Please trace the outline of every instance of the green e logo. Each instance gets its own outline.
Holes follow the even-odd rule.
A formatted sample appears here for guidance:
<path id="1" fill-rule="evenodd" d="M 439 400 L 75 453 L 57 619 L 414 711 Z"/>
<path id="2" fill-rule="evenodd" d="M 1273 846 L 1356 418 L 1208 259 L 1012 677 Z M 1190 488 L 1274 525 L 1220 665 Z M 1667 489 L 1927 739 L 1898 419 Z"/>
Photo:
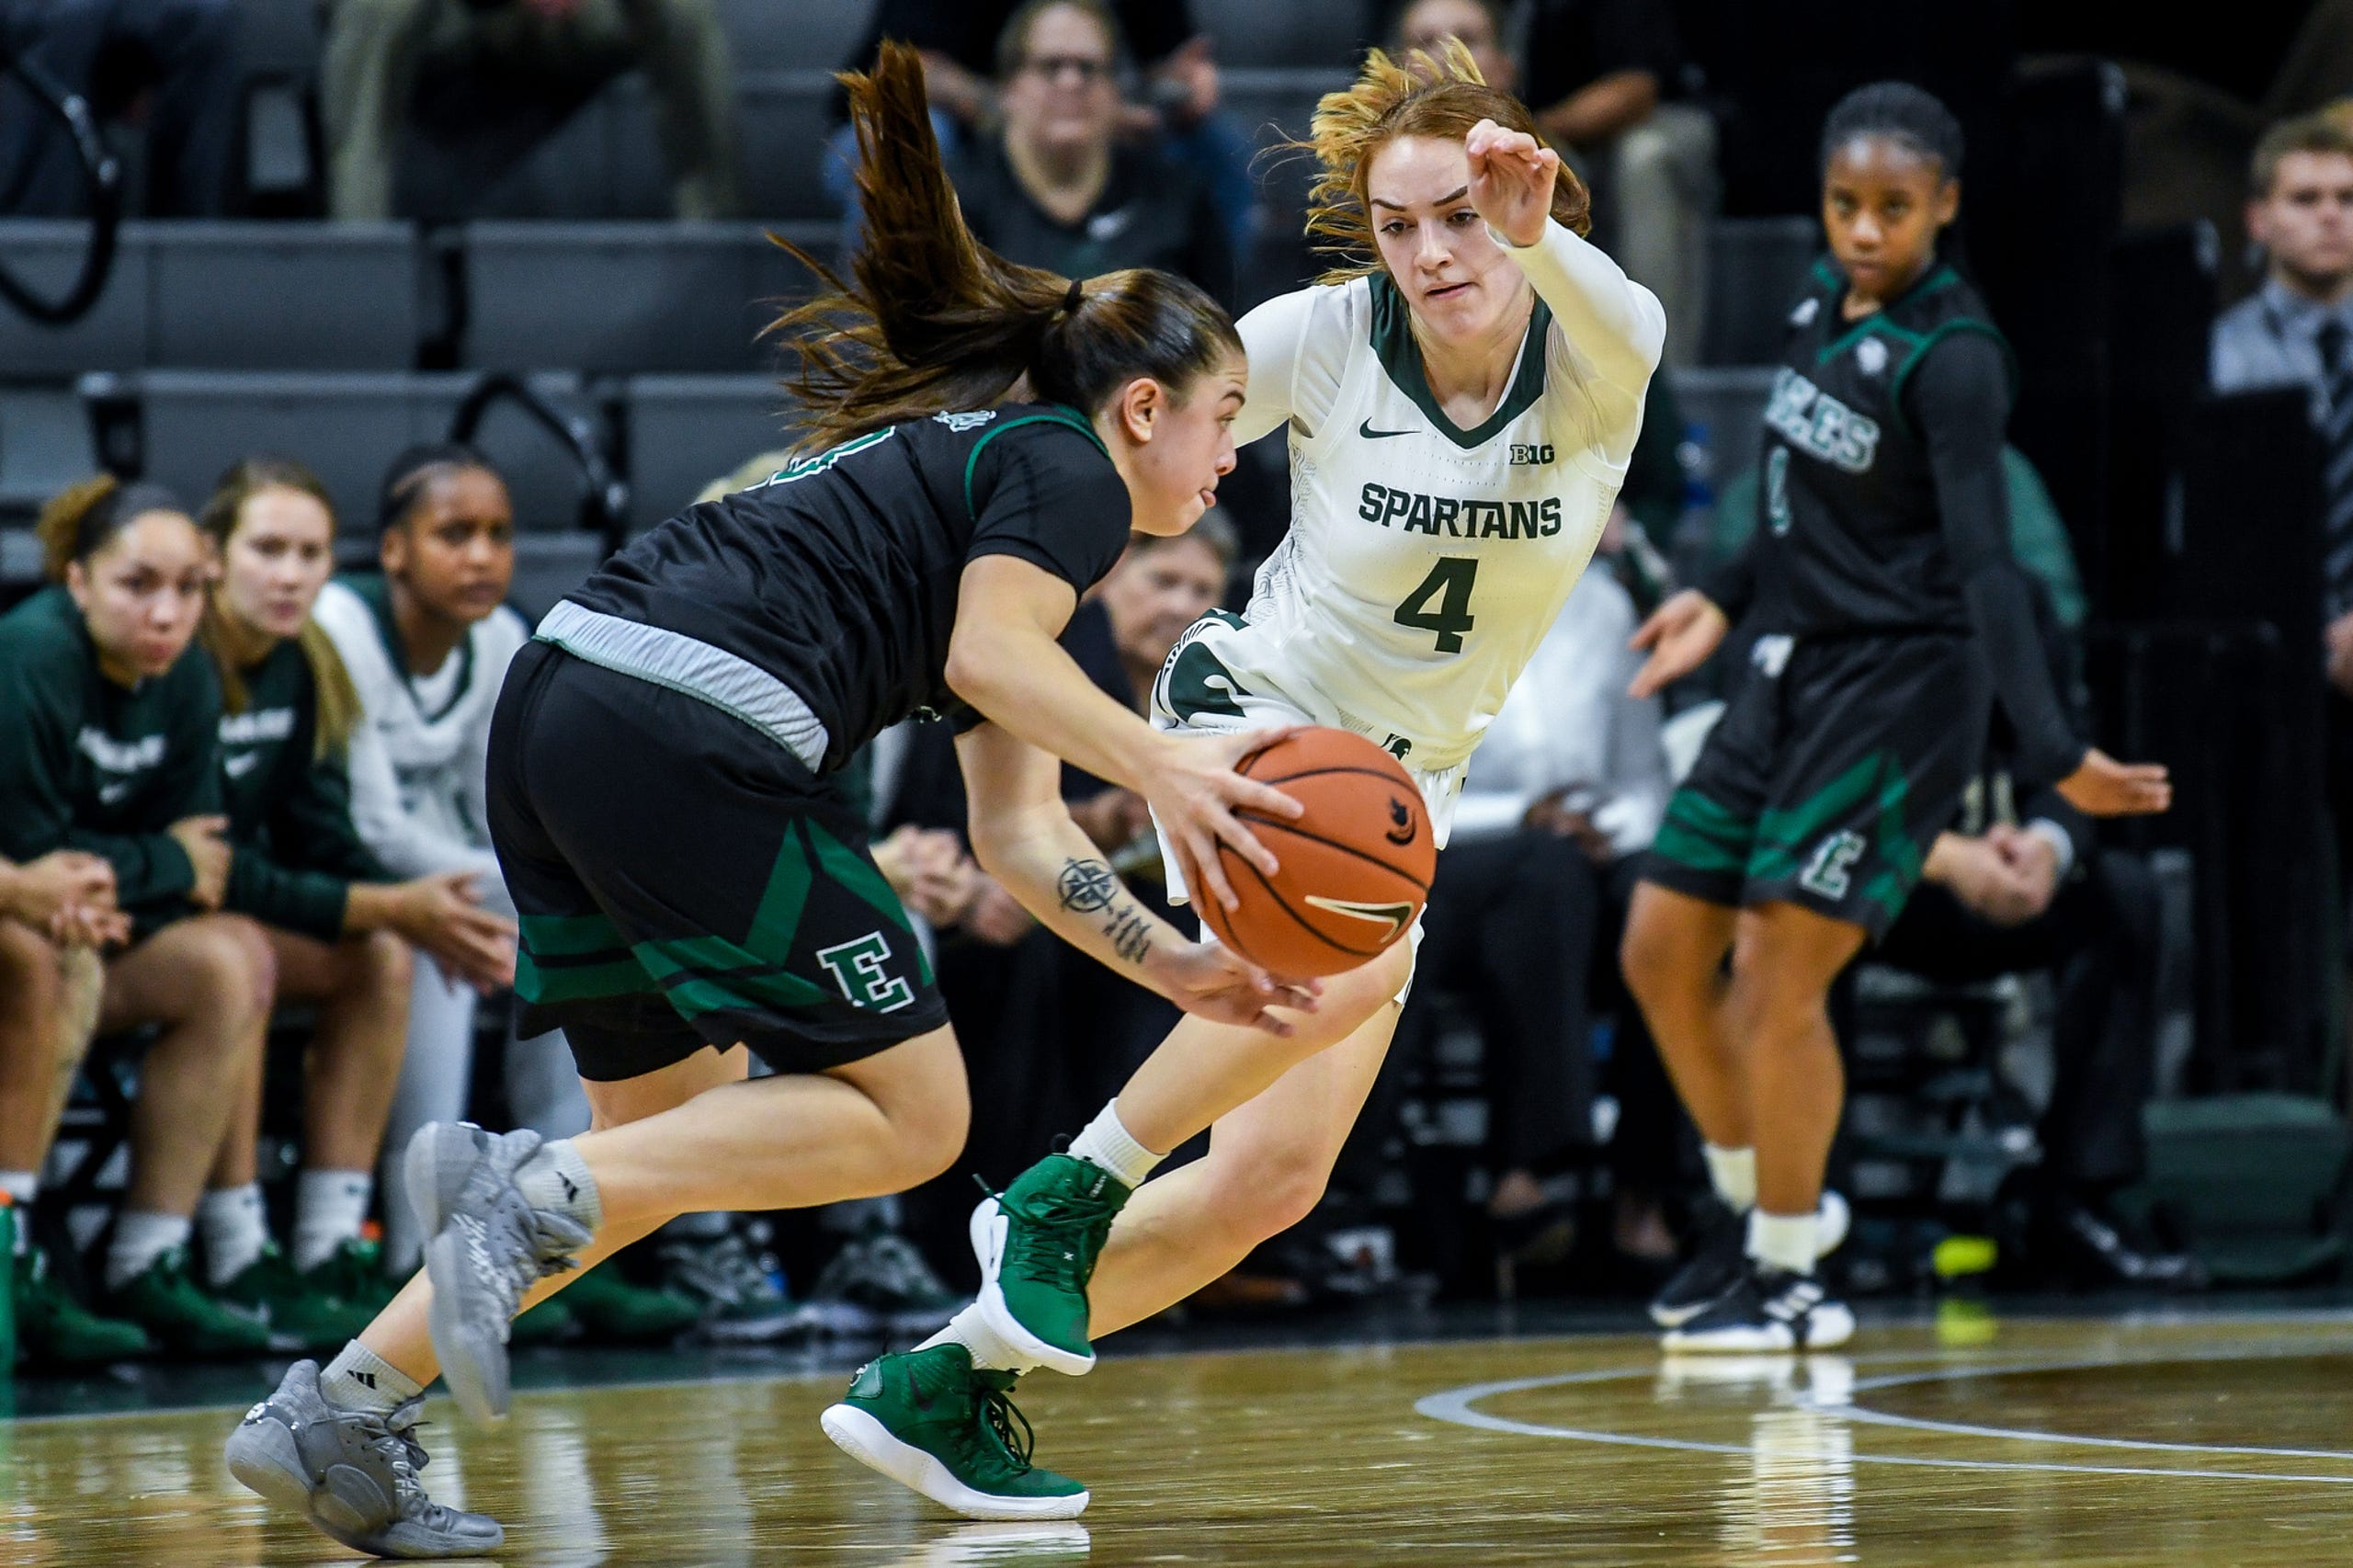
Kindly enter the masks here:
<path id="1" fill-rule="evenodd" d="M 912 989 L 903 979 L 887 975 L 881 966 L 892 951 L 880 930 L 817 951 L 816 958 L 833 976 L 843 994 L 855 1006 L 885 1013 L 910 1005 L 915 999 Z"/>

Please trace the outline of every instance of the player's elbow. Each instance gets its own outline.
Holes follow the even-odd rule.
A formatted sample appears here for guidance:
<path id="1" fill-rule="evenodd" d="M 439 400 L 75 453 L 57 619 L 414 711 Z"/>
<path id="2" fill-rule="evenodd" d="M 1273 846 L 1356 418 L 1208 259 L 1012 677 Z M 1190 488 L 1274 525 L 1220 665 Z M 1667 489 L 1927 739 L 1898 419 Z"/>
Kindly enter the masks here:
<path id="1" fill-rule="evenodd" d="M 983 714 L 992 716 L 1010 663 L 990 629 L 960 623 L 952 632 L 943 676 L 949 687 L 961 699 Z"/>

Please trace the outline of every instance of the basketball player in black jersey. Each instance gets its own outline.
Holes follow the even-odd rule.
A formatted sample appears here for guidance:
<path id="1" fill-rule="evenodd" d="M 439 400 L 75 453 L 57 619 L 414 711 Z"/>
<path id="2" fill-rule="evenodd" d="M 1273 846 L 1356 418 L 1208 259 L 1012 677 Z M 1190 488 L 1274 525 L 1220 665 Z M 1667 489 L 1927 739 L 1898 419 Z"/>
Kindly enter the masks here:
<path id="1" fill-rule="evenodd" d="M 1824 1004 L 1831 980 L 1896 918 L 1982 756 L 1992 702 L 2000 701 L 2018 736 L 2022 768 L 2056 779 L 2068 801 L 2094 816 L 2163 811 L 2170 800 L 2164 768 L 2116 763 L 2075 734 L 2049 679 L 2023 578 L 2013 559 L 1999 457 L 2012 392 L 2010 354 L 1975 291 L 1938 253 L 1938 234 L 1959 211 L 1961 131 L 1943 105 L 1917 88 L 1888 82 L 1852 92 L 1831 114 L 1822 141 L 1823 218 L 1831 250 L 1794 306 L 1762 434 L 1763 527 L 1720 579 L 1664 604 L 1635 638 L 1652 654 L 1634 687 L 1643 696 L 1697 667 L 1745 611 L 1769 635 L 1664 822 L 1634 903 L 1622 953 L 1626 976 L 1706 1142 L 1711 1176 L 1724 1210 L 1694 1258 L 1652 1306 L 1670 1350 L 1752 1352 L 1834 1346 L 1852 1334 L 1853 1317 L 1817 1283 L 1822 1174 L 1843 1100 L 1843 1073 Z"/>
<path id="2" fill-rule="evenodd" d="M 596 1130 L 565 1142 L 438 1123 L 410 1144 L 406 1181 L 429 1235 L 426 1271 L 324 1371 L 303 1361 L 231 1437 L 228 1458 L 239 1479 L 358 1550 L 407 1558 L 481 1555 L 502 1539 L 494 1521 L 431 1504 L 417 1483 L 416 1405 L 438 1369 L 470 1415 L 500 1415 L 507 1403 L 506 1320 L 601 1257 L 686 1210 L 793 1208 L 903 1190 L 940 1173 L 962 1148 L 969 1107 L 959 1050 L 908 917 L 868 854 L 863 821 L 831 777 L 881 728 L 926 710 L 956 715 L 977 857 L 1040 921 L 1088 953 L 1203 1017 L 1290 1033 L 1268 1005 L 1313 1009 L 1315 988 L 1282 985 L 1222 948 L 1187 940 L 1129 895 L 1060 801 L 1060 758 L 1137 791 L 1182 838 L 1186 875 L 1232 903 L 1213 849 L 1224 843 L 1272 873 L 1276 864 L 1234 813 L 1299 814 L 1296 801 L 1233 772 L 1265 733 L 1210 742 L 1162 733 L 1099 691 L 1055 642 L 1081 595 L 1109 570 L 1134 530 L 1165 537 L 1191 527 L 1230 470 L 1247 366 L 1231 318 L 1193 284 L 1141 269 L 1075 282 L 1004 262 L 973 244 L 938 162 L 915 52 L 889 45 L 871 77 L 851 76 L 868 235 L 855 279 L 779 322 L 822 450 L 753 489 L 692 507 L 620 552 L 551 613 L 509 671 L 491 733 L 486 814 L 521 918 L 517 984 L 528 1033 L 562 1026 L 574 1047 Z M 929 1397 L 944 1441 L 1003 1491 L 1058 1509 L 1083 1487 L 1029 1463 L 1002 1387 L 972 1378 Z M 745 1081 L 751 1052 L 775 1075 Z"/>

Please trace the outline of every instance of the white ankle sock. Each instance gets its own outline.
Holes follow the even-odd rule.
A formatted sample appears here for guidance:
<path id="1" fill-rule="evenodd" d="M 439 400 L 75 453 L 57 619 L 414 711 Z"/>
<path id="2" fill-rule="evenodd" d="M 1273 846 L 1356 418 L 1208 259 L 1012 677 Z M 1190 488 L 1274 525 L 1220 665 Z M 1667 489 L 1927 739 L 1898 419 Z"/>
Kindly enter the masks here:
<path id="1" fill-rule="evenodd" d="M 269 1242 L 263 1198 L 257 1183 L 248 1183 L 233 1188 L 207 1190 L 199 1200 L 195 1220 L 205 1246 L 208 1283 L 216 1288 L 226 1284 L 259 1258 Z"/>
<path id="2" fill-rule="evenodd" d="M 1141 1184 L 1166 1154 L 1151 1151 L 1135 1140 L 1119 1118 L 1116 1098 L 1073 1141 L 1067 1152 L 1071 1156 L 1087 1161 L 1112 1176 L 1131 1189 Z"/>
<path id="3" fill-rule="evenodd" d="M 188 1217 L 124 1210 L 118 1218 L 105 1268 L 107 1290 L 115 1291 L 145 1272 L 163 1254 L 186 1245 L 194 1227 Z"/>
<path id="4" fill-rule="evenodd" d="M 17 1256 L 23 1256 L 29 1251 L 33 1205 L 38 1192 L 39 1180 L 37 1171 L 0 1171 L 0 1193 L 6 1196 L 14 1211 L 14 1250 Z"/>
<path id="5" fill-rule="evenodd" d="M 1749 1256 L 1772 1267 L 1798 1274 L 1812 1274 L 1818 1257 L 1818 1210 L 1793 1216 L 1769 1214 L 1760 1209 L 1751 1212 L 1746 1250 Z"/>
<path id="6" fill-rule="evenodd" d="M 358 1340 L 353 1340 L 323 1371 L 320 1378 L 321 1392 L 330 1404 L 347 1410 L 388 1414 L 422 1392 L 422 1387 Z"/>
<path id="7" fill-rule="evenodd" d="M 1028 1372 L 1037 1364 L 1023 1357 L 988 1324 L 977 1305 L 967 1305 L 937 1334 L 914 1347 L 918 1351 L 952 1342 L 967 1347 L 975 1369 Z"/>
<path id="8" fill-rule="evenodd" d="M 595 1232 L 602 1222 L 601 1199 L 594 1178 L 570 1139 L 547 1142 L 516 1173 L 517 1187 L 535 1208 L 552 1210 Z"/>
<path id="9" fill-rule="evenodd" d="M 292 1263 L 298 1270 L 307 1271 L 328 1260 L 342 1244 L 360 1237 L 374 1187 L 371 1172 L 354 1170 L 306 1169 L 298 1177 L 296 1218 L 291 1238 Z"/>
<path id="10" fill-rule="evenodd" d="M 1703 1152 L 1713 1190 L 1722 1201 L 1737 1212 L 1754 1209 L 1756 1199 L 1756 1160 L 1752 1147 L 1724 1148 L 1703 1142 Z"/>

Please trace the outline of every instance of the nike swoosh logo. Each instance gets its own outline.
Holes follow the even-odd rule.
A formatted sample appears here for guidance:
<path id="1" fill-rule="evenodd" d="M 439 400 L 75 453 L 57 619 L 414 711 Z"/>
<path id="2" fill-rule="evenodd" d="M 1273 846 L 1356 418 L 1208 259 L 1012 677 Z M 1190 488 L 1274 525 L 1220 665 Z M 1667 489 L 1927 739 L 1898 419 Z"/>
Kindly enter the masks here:
<path id="1" fill-rule="evenodd" d="M 128 782 L 102 786 L 99 791 L 100 801 L 104 803 L 112 803 L 126 797 L 131 790 L 132 785 Z"/>
<path id="2" fill-rule="evenodd" d="M 1387 929 L 1381 939 L 1384 943 L 1393 941 L 1414 916 L 1415 908 L 1411 903 L 1372 903 L 1333 899 L 1319 895 L 1308 895 L 1305 902 L 1316 907 L 1350 917 L 1385 926 Z"/>
<path id="3" fill-rule="evenodd" d="M 1395 430 L 1378 430 L 1372 427 L 1369 420 L 1360 425 L 1359 435 L 1366 439 L 1377 439 L 1411 435 L 1415 433 L 1412 429 Z"/>
<path id="4" fill-rule="evenodd" d="M 225 759 L 223 765 L 224 770 L 230 778 L 241 778 L 257 767 L 261 759 L 259 753 L 250 753 Z"/>

